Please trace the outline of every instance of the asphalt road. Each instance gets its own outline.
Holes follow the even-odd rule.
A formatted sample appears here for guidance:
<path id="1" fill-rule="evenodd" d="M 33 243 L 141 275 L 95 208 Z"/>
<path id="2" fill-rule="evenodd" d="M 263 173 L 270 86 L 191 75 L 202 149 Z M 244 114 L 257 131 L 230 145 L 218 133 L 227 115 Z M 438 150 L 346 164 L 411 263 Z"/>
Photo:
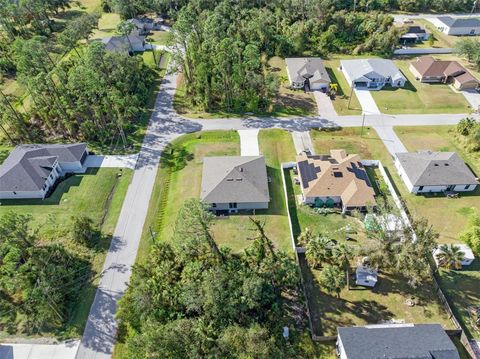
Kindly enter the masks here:
<path id="1" fill-rule="evenodd" d="M 125 292 L 131 273 L 131 266 L 134 264 L 162 151 L 171 140 L 186 133 L 204 130 L 233 130 L 280 128 L 292 131 L 304 132 L 312 128 L 340 126 L 347 127 L 360 126 L 363 120 L 362 116 L 337 116 L 330 113 L 330 117 L 320 116 L 297 118 L 260 118 L 250 117 L 238 119 L 190 120 L 178 116 L 173 109 L 172 102 L 177 76 L 169 73 L 164 79 L 156 101 L 155 110 L 152 115 L 131 183 L 129 187 L 103 268 L 103 272 L 76 357 L 78 359 L 106 359 L 111 357 L 117 331 L 115 316 L 118 301 Z M 396 151 L 398 144 L 392 136 L 393 131 L 392 126 L 413 125 L 439 125 L 454 124 L 466 115 L 402 115 L 394 116 L 378 114 L 365 116 L 365 125 L 375 127 L 390 150 Z"/>

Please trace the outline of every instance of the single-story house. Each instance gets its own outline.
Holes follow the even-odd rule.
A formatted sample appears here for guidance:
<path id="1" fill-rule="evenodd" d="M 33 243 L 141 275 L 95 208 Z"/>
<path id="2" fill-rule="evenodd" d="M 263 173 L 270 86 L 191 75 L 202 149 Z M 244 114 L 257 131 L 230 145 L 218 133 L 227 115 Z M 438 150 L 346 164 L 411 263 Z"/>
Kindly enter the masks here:
<path id="1" fill-rule="evenodd" d="M 121 35 L 109 37 L 102 39 L 102 43 L 104 44 L 106 51 L 119 52 L 132 55 L 135 52 L 141 52 L 145 51 L 146 40 L 145 36 L 139 34 L 137 30 L 133 30 L 130 35 L 126 36 Z"/>
<path id="2" fill-rule="evenodd" d="M 331 150 L 329 155 L 314 155 L 302 154 L 298 156 L 296 160 L 299 179 L 302 192 L 302 199 L 304 203 L 318 207 L 328 206 L 326 207 L 340 206 L 344 212 L 356 209 L 365 210 L 369 206 L 375 206 L 375 194 L 366 171 L 360 159 L 360 155 L 352 154 L 347 155 L 344 150 Z"/>
<path id="3" fill-rule="evenodd" d="M 285 60 L 287 73 L 290 84 L 291 87 L 296 89 L 317 90 L 327 90 L 331 81 L 321 58 L 315 57 L 308 58 L 286 58 Z"/>
<path id="4" fill-rule="evenodd" d="M 461 262 L 462 266 L 467 266 L 471 265 L 475 258 L 474 254 L 471 248 L 465 244 L 453 244 L 453 246 L 458 247 L 461 252 L 463 252 L 464 256 L 462 261 Z M 433 254 L 434 259 L 438 267 L 438 260 L 437 255 L 441 253 L 442 251 L 439 245 L 434 251 Z"/>
<path id="5" fill-rule="evenodd" d="M 412 44 L 416 43 L 420 41 L 424 41 L 428 39 L 429 35 L 425 29 L 423 27 L 419 26 L 408 26 L 405 33 L 400 37 L 400 43 L 405 44 Z"/>
<path id="6" fill-rule="evenodd" d="M 451 83 L 457 90 L 472 89 L 477 88 L 480 84 L 479 80 L 474 77 L 468 70 L 456 61 L 444 60 L 436 60 L 431 56 L 423 56 L 410 63 L 410 70 L 417 80 L 427 83 Z"/>
<path id="7" fill-rule="evenodd" d="M 356 285 L 370 287 L 374 287 L 378 281 L 378 275 L 377 271 L 369 267 L 361 265 L 360 265 L 356 267 Z"/>
<path id="8" fill-rule="evenodd" d="M 455 152 L 447 152 L 417 151 L 419 152 L 401 153 L 396 153 L 394 163 L 400 176 L 404 182 L 409 191 L 413 193 L 424 193 L 453 191 L 457 192 L 474 191 L 479 182 L 468 166 L 463 161 Z"/>
<path id="9" fill-rule="evenodd" d="M 221 157 L 205 157 L 203 160 L 203 170 L 201 190 L 201 200 L 208 205 L 210 210 L 217 212 L 222 212 L 235 213 L 239 210 L 268 209 L 270 199 L 268 185 L 268 178 L 264 156 L 223 156 Z"/>
<path id="10" fill-rule="evenodd" d="M 459 18 L 454 18 L 450 16 L 440 16 L 435 18 L 431 19 L 431 22 L 434 23 L 438 30 L 448 35 L 460 36 L 463 35 L 476 35 L 480 34 L 480 21 L 477 17 Z"/>
<path id="11" fill-rule="evenodd" d="M 0 199 L 30 199 L 39 198 L 43 199 L 52 189 L 58 179 L 68 173 L 81 173 L 85 171 L 83 164 L 88 154 L 87 145 L 84 143 L 76 144 L 33 144 L 17 146 L 9 155 L 0 168 Z"/>
<path id="12" fill-rule="evenodd" d="M 341 60 L 341 69 L 346 78 L 347 82 L 352 86 L 356 88 L 365 89 L 378 90 L 387 85 L 394 87 L 403 87 L 407 80 L 392 60 L 382 59 L 378 59 L 373 59 Z"/>
<path id="13" fill-rule="evenodd" d="M 461 359 L 456 347 L 440 324 L 378 324 L 376 325 L 368 325 L 361 327 L 339 327 L 337 341 L 337 353 L 341 359 L 376 359 L 380 358 L 397 359 Z"/>
<path id="14" fill-rule="evenodd" d="M 160 18 L 152 19 L 148 17 L 142 16 L 143 17 L 138 17 L 126 20 L 134 25 L 141 35 L 147 35 L 150 31 L 155 30 L 160 30 L 162 29 L 163 19 Z"/>

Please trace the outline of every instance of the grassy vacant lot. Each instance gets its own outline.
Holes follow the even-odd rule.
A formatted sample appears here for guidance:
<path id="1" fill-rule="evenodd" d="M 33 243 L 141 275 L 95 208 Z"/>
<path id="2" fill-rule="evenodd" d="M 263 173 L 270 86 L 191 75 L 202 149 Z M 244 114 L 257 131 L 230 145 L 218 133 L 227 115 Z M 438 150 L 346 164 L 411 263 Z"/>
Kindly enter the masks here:
<path id="1" fill-rule="evenodd" d="M 45 240 L 54 240 L 67 236 L 70 226 L 71 217 L 75 215 L 88 215 L 101 230 L 104 237 L 101 247 L 108 248 L 121 208 L 133 171 L 124 169 L 104 168 L 102 169 L 91 169 L 86 173 L 70 177 L 59 184 L 53 194 L 45 200 L 3 200 L 0 206 L 0 216 L 9 211 L 31 215 L 33 227 L 38 227 L 39 233 Z M 76 309 L 68 326 L 72 335 L 81 335 L 87 318 L 89 309 L 96 290 L 94 281 L 93 286 L 87 286 L 79 297 L 78 302 L 71 306 Z M 105 258 L 105 251 L 98 251 L 92 258 L 92 269 L 95 275 L 100 274 Z"/>
<path id="2" fill-rule="evenodd" d="M 409 209 L 414 215 L 427 218 L 434 227 L 440 234 L 440 243 L 447 243 L 458 242 L 458 235 L 464 228 L 468 220 L 468 215 L 474 207 L 480 212 L 480 189 L 468 194 L 461 194 L 459 199 L 449 199 L 442 195 L 417 196 L 408 193 L 402 181 L 397 184 L 397 185 L 403 197 L 406 201 Z M 395 130 L 401 140 L 409 151 L 413 151 L 425 149 L 430 149 L 436 151 L 455 151 L 467 162 L 478 175 L 480 172 L 480 160 L 479 156 L 474 157 L 466 153 L 457 144 L 454 135 L 454 126 L 435 126 L 433 127 L 426 126 L 422 127 L 396 127 Z"/>
<path id="3" fill-rule="evenodd" d="M 340 65 L 340 59 L 331 59 L 326 61 L 325 62 L 325 66 L 328 73 L 332 82 L 338 84 L 338 88 L 336 98 L 332 102 L 334 107 L 336 111 L 339 115 L 356 115 L 361 114 L 361 106 L 355 94 L 351 89 L 350 84 L 348 84 L 342 72 L 338 69 Z M 350 106 L 348 106 L 350 93 L 352 94 L 352 98 L 350 102 Z"/>
<path id="4" fill-rule="evenodd" d="M 422 83 L 416 80 L 414 75 L 410 72 L 409 68 L 410 62 L 415 60 L 410 58 L 403 60 L 394 60 L 397 66 L 407 78 L 408 81 L 403 88 L 395 88 L 388 86 L 379 91 L 370 91 L 380 111 L 387 114 L 415 114 L 438 113 L 466 113 L 470 111 L 468 103 L 462 94 L 455 92 L 448 86 L 444 84 L 432 84 Z"/>
<path id="5" fill-rule="evenodd" d="M 277 57 L 273 57 L 268 62 L 267 69 L 278 76 L 280 80 L 280 84 L 278 97 L 274 101 L 269 111 L 254 113 L 258 116 L 273 116 L 277 117 L 300 116 L 313 116 L 317 115 L 317 108 L 313 93 L 305 93 L 300 90 L 292 90 L 288 88 L 288 78 L 284 59 Z M 178 81 L 177 88 L 174 99 L 174 106 L 177 112 L 182 115 L 189 118 L 219 118 L 240 117 L 246 115 L 243 113 L 218 111 L 206 112 L 199 108 L 196 108 L 191 105 L 186 96 L 185 87 L 182 76 L 178 76 Z"/>

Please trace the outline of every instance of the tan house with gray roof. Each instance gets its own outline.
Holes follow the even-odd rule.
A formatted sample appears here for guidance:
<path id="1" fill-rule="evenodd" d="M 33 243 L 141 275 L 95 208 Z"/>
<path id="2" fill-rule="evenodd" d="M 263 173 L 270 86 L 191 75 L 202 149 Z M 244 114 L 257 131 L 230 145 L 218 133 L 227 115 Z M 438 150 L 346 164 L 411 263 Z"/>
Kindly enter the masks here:
<path id="1" fill-rule="evenodd" d="M 203 168 L 201 192 L 201 200 L 205 203 L 209 205 L 210 210 L 217 212 L 223 212 L 234 213 L 240 210 L 267 209 L 270 201 L 268 185 L 268 178 L 264 156 L 225 156 L 223 157 L 205 157 L 203 160 Z"/>
<path id="2" fill-rule="evenodd" d="M 329 155 L 301 155 L 297 156 L 297 166 L 300 183 L 302 191 L 302 196 L 304 203 L 321 207 L 325 206 L 329 207 L 336 206 L 340 206 L 344 212 L 356 209 L 364 210 L 369 206 L 375 206 L 375 193 L 369 179 L 365 169 L 358 154 L 348 154 L 343 150 L 331 150 Z"/>

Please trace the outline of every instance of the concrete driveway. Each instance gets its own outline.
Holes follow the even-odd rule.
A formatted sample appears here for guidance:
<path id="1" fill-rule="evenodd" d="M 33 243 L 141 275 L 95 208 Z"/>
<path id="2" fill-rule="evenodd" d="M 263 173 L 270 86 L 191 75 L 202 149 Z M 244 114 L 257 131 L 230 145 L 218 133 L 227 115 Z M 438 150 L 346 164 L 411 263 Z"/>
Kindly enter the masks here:
<path id="1" fill-rule="evenodd" d="M 134 169 L 138 158 L 138 154 L 134 154 L 132 155 L 90 155 L 86 158 L 84 163 L 84 167 L 88 167 L 101 168 L 101 167 L 108 168 L 125 168 Z"/>
<path id="2" fill-rule="evenodd" d="M 74 358 L 80 342 L 78 341 L 72 341 L 59 344 L 1 344 L 0 347 L 0 359 L 63 359 Z"/>
<path id="3" fill-rule="evenodd" d="M 313 94 L 317 104 L 318 112 L 319 115 L 324 117 L 327 118 L 338 116 L 336 112 L 332 103 L 332 101 L 329 96 L 321 91 L 314 91 Z"/>
<path id="4" fill-rule="evenodd" d="M 480 93 L 475 90 L 462 90 L 464 91 L 460 91 L 464 96 L 469 103 L 473 111 L 478 112 L 480 108 Z"/>
<path id="5" fill-rule="evenodd" d="M 252 130 L 237 130 L 240 136 L 241 152 L 241 156 L 257 156 L 260 154 L 258 142 L 258 137 L 259 129 Z"/>
<path id="6" fill-rule="evenodd" d="M 314 150 L 313 145 L 309 131 L 292 131 L 292 136 L 296 152 L 298 154 L 302 152 L 307 150 L 314 154 Z"/>
<path id="7" fill-rule="evenodd" d="M 358 89 L 354 89 L 356 95 L 359 101 L 362 108 L 363 113 L 368 115 L 373 114 L 380 114 L 380 111 L 377 106 L 369 90 Z"/>

